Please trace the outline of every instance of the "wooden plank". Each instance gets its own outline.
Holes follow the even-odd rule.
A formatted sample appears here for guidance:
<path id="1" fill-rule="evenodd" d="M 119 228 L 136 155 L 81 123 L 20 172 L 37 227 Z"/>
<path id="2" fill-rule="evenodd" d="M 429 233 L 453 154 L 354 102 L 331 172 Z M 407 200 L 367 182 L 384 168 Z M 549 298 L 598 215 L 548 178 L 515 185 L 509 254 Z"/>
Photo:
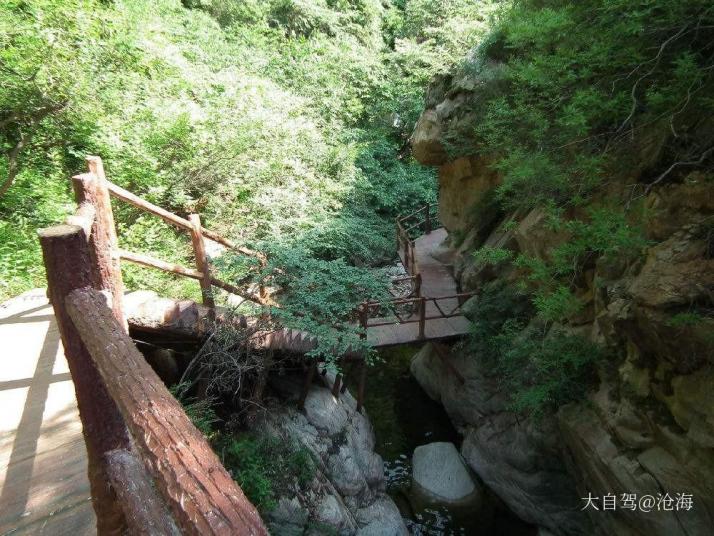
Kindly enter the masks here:
<path id="1" fill-rule="evenodd" d="M 203 279 L 204 273 L 187 268 L 178 264 L 171 263 L 143 254 L 121 250 L 117 250 L 117 256 L 121 259 L 145 266 L 188 277 L 199 280 Z"/>
<path id="2" fill-rule="evenodd" d="M 0 467 L 0 534 L 18 536 L 88 536 L 96 534 L 96 518 L 92 507 L 87 470 L 87 458 L 74 390 L 62 348 L 56 323 L 44 289 L 34 289 L 0 305 L 0 339 L 4 342 L 0 357 Z"/>

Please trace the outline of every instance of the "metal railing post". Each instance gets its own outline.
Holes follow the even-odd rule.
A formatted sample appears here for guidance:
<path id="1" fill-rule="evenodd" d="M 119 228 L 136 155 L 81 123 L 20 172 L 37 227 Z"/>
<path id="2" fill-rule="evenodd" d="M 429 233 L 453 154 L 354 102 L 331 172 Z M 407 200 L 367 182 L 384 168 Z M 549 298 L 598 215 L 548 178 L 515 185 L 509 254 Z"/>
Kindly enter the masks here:
<path id="1" fill-rule="evenodd" d="M 425 336 L 425 326 L 426 304 L 426 298 L 421 296 L 420 301 L 420 307 L 419 330 L 419 338 L 424 340 Z"/>

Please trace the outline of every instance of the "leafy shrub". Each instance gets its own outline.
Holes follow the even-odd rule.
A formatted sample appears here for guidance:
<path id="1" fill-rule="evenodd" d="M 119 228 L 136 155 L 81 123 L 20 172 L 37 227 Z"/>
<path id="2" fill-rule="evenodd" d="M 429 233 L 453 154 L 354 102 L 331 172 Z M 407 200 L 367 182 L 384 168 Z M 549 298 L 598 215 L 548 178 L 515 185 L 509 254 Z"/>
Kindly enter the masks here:
<path id="1" fill-rule="evenodd" d="M 215 437 L 216 431 L 216 424 L 220 421 L 214 408 L 215 400 L 210 398 L 198 399 L 187 395 L 189 384 L 176 384 L 169 389 L 172 395 L 181 403 L 186 414 L 197 429 L 210 440 Z"/>
<path id="2" fill-rule="evenodd" d="M 513 411 L 536 416 L 555 409 L 565 403 L 582 399 L 594 377 L 594 365 L 603 355 L 602 349 L 582 336 L 568 333 L 561 327 L 548 328 L 540 317 L 534 317 L 535 311 L 528 294 L 514 286 L 499 280 L 485 284 L 469 314 L 473 321 L 473 328 L 468 344 L 472 351 L 497 374 L 501 381 L 504 392 L 510 393 L 511 402 L 510 406 Z"/>
<path id="3" fill-rule="evenodd" d="M 511 407 L 514 411 L 538 417 L 546 411 L 551 411 L 566 403 L 582 399 L 596 376 L 592 365 L 603 357 L 602 349 L 582 336 L 571 334 L 559 328 L 554 328 L 545 333 L 542 326 L 534 325 L 525 327 L 517 322 L 507 321 L 502 330 L 495 338 L 494 345 L 499 349 L 497 370 L 501 376 L 505 391 L 511 393 Z"/>
<path id="4" fill-rule="evenodd" d="M 497 265 L 510 260 L 513 258 L 513 252 L 503 248 L 497 248 L 490 246 L 484 246 L 473 252 L 473 256 L 480 265 Z"/>
<path id="5" fill-rule="evenodd" d="M 270 511 L 277 505 L 276 498 L 288 491 L 292 491 L 295 484 L 300 488 L 304 488 L 314 477 L 316 468 L 308 450 L 303 447 L 298 447 L 280 438 L 269 436 L 244 435 L 239 437 L 228 437 L 217 447 L 224 465 L 241 487 L 250 501 L 262 512 Z"/>

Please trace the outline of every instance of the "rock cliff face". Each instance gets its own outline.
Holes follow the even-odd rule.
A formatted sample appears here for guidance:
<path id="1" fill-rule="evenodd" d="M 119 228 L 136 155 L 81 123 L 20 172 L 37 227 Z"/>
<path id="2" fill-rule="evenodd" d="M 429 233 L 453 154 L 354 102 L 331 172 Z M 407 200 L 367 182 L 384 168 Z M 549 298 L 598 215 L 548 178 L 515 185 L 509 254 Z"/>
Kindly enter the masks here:
<path id="1" fill-rule="evenodd" d="M 413 360 L 412 371 L 430 396 L 441 402 L 465 436 L 461 453 L 474 470 L 518 515 L 557 534 L 706 535 L 714 531 L 714 317 L 714 189 L 710 178 L 692 172 L 684 181 L 652 189 L 645 199 L 647 251 L 641 261 L 628 265 L 598 260 L 578 287 L 586 306 L 569 320 L 566 326 L 611 349 L 616 358 L 601 366 L 599 385 L 582 403 L 568 405 L 536 422 L 513 414 L 495 376 L 476 357 L 458 349 L 452 350 L 451 362 L 467 380 L 461 386 L 427 346 Z M 482 157 L 448 158 L 448 136 L 466 124 L 480 91 L 489 91 L 488 82 L 446 79 L 435 84 L 427 100 L 428 105 L 413 135 L 414 156 L 424 164 L 439 166 L 441 220 L 451 234 L 446 245 L 452 249 L 454 272 L 463 290 L 477 290 L 490 280 L 515 278 L 512 267 L 482 267 L 473 260 L 472 252 L 486 244 L 546 260 L 553 247 L 569 238 L 550 230 L 540 209 L 505 214 L 483 209 L 483 201 L 500 181 Z M 691 510 L 665 511 L 662 504 L 648 513 L 618 508 L 615 512 L 581 511 L 588 493 L 600 497 L 612 493 L 620 500 L 623 493 L 661 497 L 691 494 L 694 505 Z"/>

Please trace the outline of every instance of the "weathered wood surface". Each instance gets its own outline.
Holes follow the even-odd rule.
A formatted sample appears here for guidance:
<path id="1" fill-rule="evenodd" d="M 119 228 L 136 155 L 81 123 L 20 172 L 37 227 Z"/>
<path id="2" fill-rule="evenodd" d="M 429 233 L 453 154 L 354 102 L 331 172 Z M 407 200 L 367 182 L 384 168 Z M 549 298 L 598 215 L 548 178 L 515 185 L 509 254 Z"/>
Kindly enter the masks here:
<path id="1" fill-rule="evenodd" d="M 76 201 L 80 207 L 84 204 L 90 204 L 94 207 L 95 215 L 93 222 L 91 234 L 88 241 L 96 278 L 94 287 L 109 291 L 113 297 L 112 309 L 117 319 L 127 328 L 123 315 L 122 299 L 124 291 L 121 274 L 120 261 L 113 254 L 118 247 L 118 242 L 109 192 L 101 158 L 90 156 L 86 158 L 89 173 L 72 178 Z"/>
<path id="2" fill-rule="evenodd" d="M 65 299 L 75 289 L 97 285 L 96 271 L 92 269 L 92 262 L 85 232 L 80 226 L 59 225 L 38 231 L 48 283 L 48 292 L 75 387 L 88 457 L 88 470 L 92 493 L 92 501 L 97 517 L 97 529 L 100 534 L 122 534 L 124 527 L 123 513 L 116 502 L 107 482 L 105 453 L 117 449 L 130 449 L 130 440 L 121 416 L 114 401 L 105 388 L 100 376 L 76 328 L 76 323 L 71 320 L 65 307 Z M 124 331 L 123 315 L 119 313 L 120 323 L 111 309 L 106 309 L 126 338 Z"/>
<path id="3" fill-rule="evenodd" d="M 129 533 L 133 536 L 180 536 L 181 532 L 173 520 L 164 502 L 157 496 L 156 491 L 143 463 L 131 452 L 124 450 L 115 450 L 106 454 L 109 480 L 118 500 L 122 504 Z"/>
<path id="4" fill-rule="evenodd" d="M 91 536 L 96 534 L 96 520 L 92 505 L 87 469 L 87 458 L 73 385 L 63 350 L 56 322 L 44 289 L 34 289 L 0 305 L 0 339 L 2 343 L 0 354 L 0 471 L 0 534 L 18 536 Z"/>
<path id="5" fill-rule="evenodd" d="M 263 535 L 267 532 L 258 513 L 224 468 L 200 432 L 191 424 L 183 410 L 139 352 L 108 309 L 103 295 L 91 289 L 78 289 L 67 298 L 67 309 L 121 413 L 142 456 L 152 474 L 156 487 L 168 505 L 181 530 L 188 534 L 207 535 L 218 534 Z"/>
<path id="6" fill-rule="evenodd" d="M 198 270 L 202 275 L 199 281 L 201 286 L 203 305 L 209 309 L 209 317 L 215 320 L 215 304 L 212 293 L 212 288 L 210 268 L 206 253 L 205 245 L 203 237 L 200 216 L 197 214 L 191 214 L 188 219 L 192 226 L 190 231 L 196 266 Z"/>

